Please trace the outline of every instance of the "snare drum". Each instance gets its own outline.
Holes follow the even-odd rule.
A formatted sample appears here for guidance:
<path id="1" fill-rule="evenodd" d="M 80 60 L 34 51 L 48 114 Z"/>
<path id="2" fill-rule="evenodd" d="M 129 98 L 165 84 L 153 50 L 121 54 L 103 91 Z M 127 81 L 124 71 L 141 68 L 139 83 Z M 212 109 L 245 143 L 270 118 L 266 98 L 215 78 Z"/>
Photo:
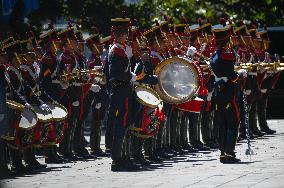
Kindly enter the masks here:
<path id="1" fill-rule="evenodd" d="M 52 116 L 51 112 L 48 112 L 43 110 L 37 105 L 33 105 L 33 108 L 37 115 L 38 119 L 40 123 L 47 123 L 52 121 Z"/>
<path id="2" fill-rule="evenodd" d="M 47 103 L 47 104 L 51 110 L 52 116 L 53 121 L 58 122 L 62 122 L 66 119 L 68 115 L 68 111 L 67 110 L 63 105 L 57 104 Z"/>
<path id="3" fill-rule="evenodd" d="M 158 94 L 151 88 L 147 86 L 141 85 L 135 87 L 136 98 L 140 104 L 141 103 L 144 106 L 142 123 L 141 127 L 132 127 L 131 129 L 133 134 L 138 137 L 143 138 L 145 139 L 153 136 L 157 134 L 158 130 L 159 130 L 161 121 L 163 121 L 164 117 L 164 115 L 162 111 L 163 107 L 162 101 L 161 100 Z"/>
<path id="4" fill-rule="evenodd" d="M 29 110 L 24 108 L 23 110 L 22 108 L 18 110 L 24 111 L 21 114 L 21 116 L 19 122 L 18 127 L 15 127 L 15 140 L 7 142 L 9 143 L 7 144 L 11 147 L 19 149 L 23 149 L 34 146 L 35 140 L 35 136 L 36 126 L 38 121 L 37 114 L 31 109 Z"/>
<path id="5" fill-rule="evenodd" d="M 155 89 L 161 98 L 167 102 L 171 104 L 180 104 L 191 100 L 198 90 L 199 89 L 201 77 L 202 77 L 200 69 L 195 62 L 185 57 L 176 56 L 165 60 L 158 64 L 155 70 L 155 75 L 157 75 L 159 79 L 159 83 L 155 87 Z"/>
<path id="6" fill-rule="evenodd" d="M 65 129 L 65 121 L 68 115 L 68 111 L 67 110 L 63 105 L 59 104 L 57 104 L 47 103 L 51 110 L 54 123 L 54 127 L 52 127 L 53 130 L 55 134 L 55 142 L 56 144 L 60 142 L 63 138 L 64 133 Z"/>

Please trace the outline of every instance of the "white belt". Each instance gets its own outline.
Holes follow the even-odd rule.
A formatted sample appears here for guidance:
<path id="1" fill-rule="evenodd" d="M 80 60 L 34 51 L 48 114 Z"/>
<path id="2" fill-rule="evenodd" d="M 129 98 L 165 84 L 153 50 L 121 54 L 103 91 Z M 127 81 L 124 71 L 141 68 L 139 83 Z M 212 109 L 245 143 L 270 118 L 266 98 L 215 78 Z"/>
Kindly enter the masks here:
<path id="1" fill-rule="evenodd" d="M 81 86 L 82 84 L 83 83 L 78 83 L 76 82 L 72 84 L 75 86 Z"/>
<path id="2" fill-rule="evenodd" d="M 248 72 L 247 74 L 251 76 L 257 76 L 257 73 L 255 72 Z"/>
<path id="3" fill-rule="evenodd" d="M 217 82 L 223 80 L 225 82 L 229 81 L 228 80 L 228 78 L 226 77 L 219 77 L 215 76 L 215 81 Z"/>
<path id="4" fill-rule="evenodd" d="M 52 80 L 52 83 L 56 84 L 60 84 L 60 81 L 58 80 Z"/>

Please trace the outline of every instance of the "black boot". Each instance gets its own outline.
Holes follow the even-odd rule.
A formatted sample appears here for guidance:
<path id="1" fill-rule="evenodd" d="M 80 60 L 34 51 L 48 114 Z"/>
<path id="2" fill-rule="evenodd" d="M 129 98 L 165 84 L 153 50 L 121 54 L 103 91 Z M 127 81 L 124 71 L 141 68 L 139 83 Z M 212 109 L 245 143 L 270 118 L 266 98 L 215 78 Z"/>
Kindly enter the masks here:
<path id="1" fill-rule="evenodd" d="M 226 155 L 221 155 L 220 158 L 220 162 L 224 164 L 230 164 L 237 163 L 241 162 L 241 160 L 237 158 L 236 157 L 235 155 L 231 155 L 225 154 Z"/>
<path id="2" fill-rule="evenodd" d="M 110 155 L 110 153 L 107 153 L 103 151 L 103 150 L 99 148 L 99 149 L 94 150 L 91 152 L 91 156 L 92 155 L 96 157 L 109 157 Z"/>
<path id="3" fill-rule="evenodd" d="M 26 168 L 30 171 L 34 171 L 46 168 L 47 166 L 43 164 L 41 164 L 36 160 L 35 155 L 33 149 L 34 148 L 28 148 L 23 151 L 24 160 L 26 164 Z"/>
<path id="4" fill-rule="evenodd" d="M 277 133 L 276 132 L 276 131 L 271 129 L 267 126 L 263 127 L 260 129 L 260 131 L 265 133 L 269 135 Z"/>
<path id="5" fill-rule="evenodd" d="M 265 133 L 261 131 L 256 127 L 257 128 L 252 129 L 253 136 L 254 134 L 255 136 L 256 137 L 261 137 L 265 135 Z"/>
<path id="6" fill-rule="evenodd" d="M 21 154 L 19 150 L 17 150 L 9 148 L 9 151 L 12 164 L 11 165 L 11 170 L 14 174 L 18 175 L 21 174 L 28 173 L 31 171 L 23 165 L 22 162 Z"/>

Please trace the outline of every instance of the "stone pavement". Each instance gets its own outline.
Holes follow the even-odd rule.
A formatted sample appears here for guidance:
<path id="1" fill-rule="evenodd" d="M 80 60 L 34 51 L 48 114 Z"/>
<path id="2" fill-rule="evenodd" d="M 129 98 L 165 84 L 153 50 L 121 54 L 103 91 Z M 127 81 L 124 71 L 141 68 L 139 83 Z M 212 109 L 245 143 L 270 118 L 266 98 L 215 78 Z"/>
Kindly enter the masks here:
<path id="1" fill-rule="evenodd" d="M 111 160 L 107 158 L 84 162 L 70 163 L 59 165 L 48 165 L 48 168 L 43 171 L 9 179 L 2 180 L 1 186 L 11 188 L 29 188 L 38 187 L 42 188 L 71 187 L 93 187 L 97 188 L 106 187 L 173 187 L 244 187 L 284 187 L 284 120 L 270 120 L 268 125 L 277 130 L 277 134 L 270 136 L 266 136 L 260 139 L 253 140 L 252 145 L 253 149 L 256 154 L 250 157 L 245 155 L 245 151 L 247 147 L 245 142 L 237 144 L 237 156 L 243 161 L 238 164 L 221 164 L 219 161 L 219 151 L 205 152 L 199 152 L 178 157 L 160 164 L 153 165 L 139 172 L 110 172 L 110 166 Z"/>

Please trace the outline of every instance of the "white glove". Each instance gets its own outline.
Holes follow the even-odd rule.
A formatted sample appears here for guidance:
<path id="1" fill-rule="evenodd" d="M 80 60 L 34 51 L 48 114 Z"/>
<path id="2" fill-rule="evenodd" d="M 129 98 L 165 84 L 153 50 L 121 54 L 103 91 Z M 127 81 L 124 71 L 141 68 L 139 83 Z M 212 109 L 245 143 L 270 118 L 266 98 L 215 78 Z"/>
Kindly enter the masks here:
<path id="1" fill-rule="evenodd" d="M 243 69 L 241 69 L 237 71 L 238 74 L 244 76 L 242 77 L 247 77 L 247 71 Z"/>
<path id="2" fill-rule="evenodd" d="M 63 82 L 58 81 L 60 82 L 59 83 L 62 89 L 65 90 L 68 88 L 68 84 Z"/>
<path id="3" fill-rule="evenodd" d="M 79 106 L 80 102 L 79 104 L 79 101 L 76 101 L 72 103 L 72 106 L 76 107 Z"/>
<path id="4" fill-rule="evenodd" d="M 267 89 L 261 89 L 261 93 L 266 93 L 267 91 Z"/>
<path id="5" fill-rule="evenodd" d="M 79 87 L 83 84 L 82 83 L 74 82 L 73 85 Z"/>
<path id="6" fill-rule="evenodd" d="M 95 93 L 99 92 L 101 88 L 99 85 L 93 84 L 92 83 L 90 90 Z"/>
<path id="7" fill-rule="evenodd" d="M 51 111 L 48 105 L 47 104 L 44 104 L 40 105 L 41 110 L 48 112 L 50 112 Z"/>
<path id="8" fill-rule="evenodd" d="M 5 114 L 0 114 L 0 123 L 3 119 L 4 121 Z"/>
<path id="9" fill-rule="evenodd" d="M 30 110 L 32 108 L 30 104 L 28 103 L 27 103 L 24 105 L 26 109 Z"/>
<path id="10" fill-rule="evenodd" d="M 244 90 L 244 94 L 247 96 L 251 94 L 251 90 L 247 89 L 249 90 Z"/>
<path id="11" fill-rule="evenodd" d="M 189 56 L 193 57 L 196 53 L 197 51 L 195 47 L 191 46 L 190 46 L 187 51 L 187 56 Z"/>
<path id="12" fill-rule="evenodd" d="M 131 59 L 133 55 L 132 48 L 130 46 L 126 45 L 126 47 L 125 52 L 129 60 L 130 59 Z"/>
<path id="13" fill-rule="evenodd" d="M 135 82 L 136 80 L 136 74 L 132 72 L 131 71 L 132 79 L 131 77 L 131 82 Z"/>
<path id="14" fill-rule="evenodd" d="M 207 101 L 211 101 L 212 96 L 213 92 L 214 91 L 210 92 L 209 92 L 207 96 Z"/>
<path id="15" fill-rule="evenodd" d="M 101 107 L 101 103 L 97 103 L 95 106 L 96 109 L 100 109 Z"/>

